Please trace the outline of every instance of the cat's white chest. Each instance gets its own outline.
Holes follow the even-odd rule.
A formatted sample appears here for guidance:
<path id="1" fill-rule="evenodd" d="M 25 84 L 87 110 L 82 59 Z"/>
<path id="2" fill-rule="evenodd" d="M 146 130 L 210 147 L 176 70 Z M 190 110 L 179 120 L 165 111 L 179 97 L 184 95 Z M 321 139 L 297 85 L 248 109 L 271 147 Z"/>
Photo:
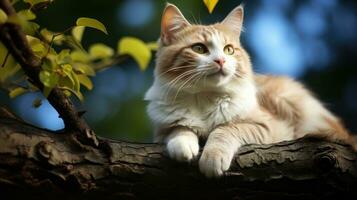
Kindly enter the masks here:
<path id="1" fill-rule="evenodd" d="M 240 112 L 239 108 L 234 101 L 235 100 L 227 95 L 217 97 L 208 95 L 201 97 L 193 96 L 185 99 L 180 103 L 175 106 L 177 112 L 173 112 L 172 114 L 177 115 L 177 123 L 181 125 L 190 127 L 202 136 L 207 134 L 218 125 L 226 123 L 230 121 L 234 118 L 239 116 Z M 184 113 L 184 115 L 179 115 Z"/>
<path id="2" fill-rule="evenodd" d="M 206 109 L 204 109 L 202 114 L 203 116 L 203 120 L 207 121 L 209 126 L 214 126 L 218 124 L 224 123 L 231 120 L 231 119 L 238 114 L 235 111 L 233 102 L 232 102 L 230 97 L 226 96 L 223 97 L 215 99 L 215 102 L 210 105 L 211 104 L 206 105 Z"/>
<path id="3" fill-rule="evenodd" d="M 217 93 L 207 93 L 193 94 L 187 93 L 179 95 L 176 99 L 176 95 L 163 95 L 164 90 L 159 87 L 153 86 L 147 93 L 145 99 L 150 101 L 148 108 L 148 114 L 156 126 L 185 126 L 190 128 L 200 135 L 207 135 L 217 126 L 231 121 L 236 118 L 245 118 L 258 106 L 255 94 L 255 87 L 251 83 L 240 87 L 235 88 L 234 92 L 224 94 L 216 92 Z M 171 98 L 163 98 L 165 97 L 173 97 Z"/>

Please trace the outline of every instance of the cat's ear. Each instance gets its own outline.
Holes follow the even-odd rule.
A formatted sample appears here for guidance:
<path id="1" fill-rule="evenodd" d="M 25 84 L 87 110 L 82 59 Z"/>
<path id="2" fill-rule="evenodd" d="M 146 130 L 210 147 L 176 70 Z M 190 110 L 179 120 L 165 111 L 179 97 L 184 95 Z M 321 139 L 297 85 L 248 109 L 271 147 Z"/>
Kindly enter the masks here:
<path id="1" fill-rule="evenodd" d="M 171 4 L 168 3 L 165 8 L 164 12 L 163 13 L 161 24 L 161 38 L 164 43 L 170 43 L 175 37 L 175 33 L 182 29 L 183 28 L 190 25 L 190 24 L 185 18 L 180 11 L 175 5 Z"/>
<path id="2" fill-rule="evenodd" d="M 244 14 L 244 10 L 242 5 L 240 5 L 238 6 L 230 12 L 227 16 L 221 23 L 225 25 L 231 29 L 232 31 L 237 33 L 238 35 L 239 36 L 242 30 L 243 20 Z"/>

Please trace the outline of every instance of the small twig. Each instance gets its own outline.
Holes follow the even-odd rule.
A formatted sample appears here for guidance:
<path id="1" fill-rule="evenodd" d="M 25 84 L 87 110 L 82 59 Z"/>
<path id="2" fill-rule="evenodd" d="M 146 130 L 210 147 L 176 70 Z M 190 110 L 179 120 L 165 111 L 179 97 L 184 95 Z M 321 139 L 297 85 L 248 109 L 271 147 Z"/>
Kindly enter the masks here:
<path id="1" fill-rule="evenodd" d="M 48 1 L 39 3 L 38 3 L 32 6 L 31 5 L 31 9 L 30 7 L 31 11 L 36 12 L 40 10 L 47 9 L 48 6 L 52 3 L 53 3 L 53 0 Z"/>
<path id="2" fill-rule="evenodd" d="M 49 54 L 53 44 L 54 40 L 57 35 L 52 35 L 50 43 L 48 47 L 48 49 L 46 55 L 43 57 L 47 57 L 48 53 Z"/>
<path id="3" fill-rule="evenodd" d="M 124 55 L 120 55 L 111 59 L 111 60 L 102 61 L 97 63 L 98 64 L 93 65 L 93 68 L 96 72 L 101 71 L 107 68 L 112 66 L 123 62 L 129 58 L 130 56 L 126 54 Z"/>
<path id="4" fill-rule="evenodd" d="M 9 52 L 8 50 L 7 53 L 3 62 L 1 66 L 2 67 L 4 67 L 5 66 L 8 59 L 10 53 Z"/>
<path id="5" fill-rule="evenodd" d="M 62 35 L 71 30 L 76 26 L 72 26 L 70 27 L 65 30 L 61 32 L 59 32 L 55 34 L 52 35 L 51 40 L 49 44 L 47 52 L 45 57 L 49 54 L 54 42 L 54 39 L 58 36 Z"/>
<path id="6" fill-rule="evenodd" d="M 72 26 L 70 27 L 65 30 L 61 32 L 57 32 L 56 34 L 53 35 L 56 37 L 60 35 L 62 35 L 66 33 L 76 27 L 74 26 Z"/>

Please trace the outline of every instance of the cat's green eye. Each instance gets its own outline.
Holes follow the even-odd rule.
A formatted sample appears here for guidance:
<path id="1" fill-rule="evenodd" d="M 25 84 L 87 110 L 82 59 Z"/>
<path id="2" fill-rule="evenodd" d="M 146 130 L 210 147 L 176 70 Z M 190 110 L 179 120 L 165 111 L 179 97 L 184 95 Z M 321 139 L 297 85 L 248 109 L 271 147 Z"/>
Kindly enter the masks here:
<path id="1" fill-rule="evenodd" d="M 233 55 L 234 53 L 234 49 L 232 45 L 226 45 L 224 48 L 224 53 L 228 55 Z"/>
<path id="2" fill-rule="evenodd" d="M 208 51 L 207 47 L 203 44 L 202 43 L 198 43 L 193 45 L 192 44 L 191 49 L 195 52 L 200 54 L 204 54 L 208 52 Z"/>

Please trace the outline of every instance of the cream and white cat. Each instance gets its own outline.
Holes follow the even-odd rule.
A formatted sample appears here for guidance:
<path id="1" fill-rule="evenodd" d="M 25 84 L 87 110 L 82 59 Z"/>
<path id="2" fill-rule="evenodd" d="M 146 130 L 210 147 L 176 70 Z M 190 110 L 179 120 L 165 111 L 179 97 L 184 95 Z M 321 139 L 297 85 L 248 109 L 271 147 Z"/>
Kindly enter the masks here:
<path id="1" fill-rule="evenodd" d="M 184 17 L 176 6 L 168 4 L 164 11 L 161 24 L 161 35 L 157 54 L 154 83 L 147 92 L 145 98 L 149 103 L 147 111 L 155 127 L 155 140 L 166 144 L 170 157 L 179 161 L 189 161 L 199 154 L 199 138 L 206 141 L 199 163 L 200 171 L 209 177 L 221 176 L 229 168 L 233 156 L 242 145 L 255 143 L 260 144 L 274 143 L 299 138 L 309 134 L 329 135 L 329 138 L 346 140 L 350 136 L 337 118 L 330 112 L 307 90 L 299 83 L 287 77 L 270 76 L 254 74 L 252 68 L 249 56 L 240 43 L 240 37 L 243 21 L 243 7 L 238 5 L 222 22 L 211 25 L 198 25 L 190 24 Z"/>

